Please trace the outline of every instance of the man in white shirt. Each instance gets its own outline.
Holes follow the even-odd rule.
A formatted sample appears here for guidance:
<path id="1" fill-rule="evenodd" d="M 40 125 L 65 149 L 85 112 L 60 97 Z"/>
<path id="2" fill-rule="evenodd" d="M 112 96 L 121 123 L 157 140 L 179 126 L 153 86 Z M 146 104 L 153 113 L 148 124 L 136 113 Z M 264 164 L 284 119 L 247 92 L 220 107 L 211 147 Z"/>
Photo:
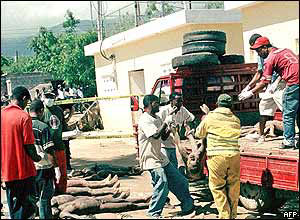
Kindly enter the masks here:
<path id="1" fill-rule="evenodd" d="M 168 196 L 169 190 L 174 194 L 181 203 L 181 208 L 182 210 L 181 215 L 186 215 L 192 213 L 194 210 L 193 200 L 190 194 L 188 182 L 186 178 L 176 169 L 165 155 L 161 151 L 161 139 L 166 140 L 170 132 L 166 130 L 172 121 L 172 115 L 167 116 L 164 122 L 156 114 L 159 110 L 158 96 L 152 95 L 146 95 L 143 100 L 144 108 L 144 112 L 139 119 L 138 128 L 139 149 L 140 155 L 140 165 L 143 170 L 149 170 L 152 179 L 152 183 L 154 191 L 152 196 L 147 215 L 155 218 L 160 216 L 162 212 Z"/>
<path id="2" fill-rule="evenodd" d="M 183 106 L 182 105 L 182 95 L 181 93 L 173 92 L 169 97 L 170 104 L 165 106 L 160 107 L 160 110 L 158 114 L 161 118 L 164 121 L 169 114 L 173 111 L 174 107 L 178 108 L 175 110 L 175 114 L 172 114 L 172 120 L 175 124 L 176 126 L 180 126 L 184 123 L 193 121 L 196 117 L 191 113 Z M 178 161 L 176 155 L 176 145 L 175 140 L 173 135 L 171 135 L 164 141 L 162 141 L 162 152 L 166 155 L 176 168 L 178 168 Z M 181 166 L 179 169 L 182 174 L 186 174 L 185 173 Z"/>
<path id="3" fill-rule="evenodd" d="M 83 98 L 84 96 L 82 91 L 82 87 L 81 87 L 77 89 L 77 94 L 79 98 Z"/>
<path id="4" fill-rule="evenodd" d="M 64 99 L 65 98 L 64 93 L 62 90 L 62 89 L 61 85 L 58 85 L 58 89 L 57 90 L 58 94 L 57 99 Z"/>

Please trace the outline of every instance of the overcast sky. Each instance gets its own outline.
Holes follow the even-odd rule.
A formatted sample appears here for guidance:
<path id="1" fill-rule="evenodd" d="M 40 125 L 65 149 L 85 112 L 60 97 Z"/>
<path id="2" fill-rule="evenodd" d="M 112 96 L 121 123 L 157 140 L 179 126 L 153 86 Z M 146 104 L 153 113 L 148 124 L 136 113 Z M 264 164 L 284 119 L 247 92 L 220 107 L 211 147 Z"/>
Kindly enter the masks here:
<path id="1" fill-rule="evenodd" d="M 40 26 L 50 27 L 62 23 L 64 20 L 64 16 L 68 9 L 72 12 L 77 19 L 84 20 L 91 20 L 90 5 L 90 1 L 1 1 L 1 36 L 6 37 L 9 35 L 15 37 L 20 34 L 23 34 L 33 30 L 34 29 L 38 30 Z M 132 3 L 132 1 L 103 1 L 104 12 L 108 13 L 116 10 L 128 4 Z M 92 1 L 94 6 L 92 11 L 94 20 L 96 16 L 97 1 Z"/>

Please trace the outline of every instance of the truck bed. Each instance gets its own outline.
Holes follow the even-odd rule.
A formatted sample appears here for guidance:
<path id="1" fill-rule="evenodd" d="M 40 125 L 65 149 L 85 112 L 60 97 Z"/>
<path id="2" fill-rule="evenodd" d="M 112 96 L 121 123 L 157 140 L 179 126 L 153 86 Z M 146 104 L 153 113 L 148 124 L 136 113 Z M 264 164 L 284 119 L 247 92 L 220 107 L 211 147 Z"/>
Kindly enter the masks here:
<path id="1" fill-rule="evenodd" d="M 275 138 L 266 138 L 265 142 L 260 144 L 252 140 L 247 139 L 243 137 L 239 139 L 241 159 L 240 160 L 240 179 L 241 183 L 248 183 L 262 186 L 275 188 L 284 190 L 299 191 L 299 149 L 280 149 L 283 138 L 284 137 L 280 136 Z M 187 139 L 180 142 L 191 152 L 191 145 Z M 208 171 L 205 163 L 204 168 L 204 173 L 208 176 Z"/>
<path id="2" fill-rule="evenodd" d="M 241 158 L 240 167 L 241 182 L 248 182 L 254 184 L 286 190 L 299 191 L 299 149 L 280 149 L 283 138 L 284 137 L 280 136 L 275 138 L 267 138 L 265 142 L 260 144 L 254 141 L 249 140 L 245 138 L 239 138 Z"/>

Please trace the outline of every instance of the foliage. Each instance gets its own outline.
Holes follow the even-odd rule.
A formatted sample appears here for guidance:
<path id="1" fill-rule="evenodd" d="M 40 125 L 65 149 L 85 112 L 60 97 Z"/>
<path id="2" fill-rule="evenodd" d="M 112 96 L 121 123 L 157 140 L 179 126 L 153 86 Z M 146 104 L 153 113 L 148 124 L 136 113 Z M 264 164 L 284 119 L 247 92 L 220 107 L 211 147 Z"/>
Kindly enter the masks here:
<path id="1" fill-rule="evenodd" d="M 66 21 L 63 22 L 63 26 L 65 29 L 67 33 L 71 33 L 75 32 L 77 26 L 80 22 L 80 20 L 79 19 L 75 19 L 75 18 L 72 12 L 68 10 L 67 9 L 67 14 L 65 15 Z"/>
<path id="2" fill-rule="evenodd" d="M 33 38 L 29 45 L 30 49 L 34 51 L 34 57 L 21 57 L 18 62 L 9 65 L 9 72 L 30 72 L 37 71 L 49 73 L 57 80 L 65 80 L 66 84 L 70 85 L 83 87 L 88 93 L 86 96 L 94 96 L 96 93 L 96 86 L 94 60 L 93 57 L 86 57 L 84 54 L 84 46 L 93 43 L 97 40 L 97 32 L 89 32 L 81 34 L 76 34 L 76 27 L 79 22 L 70 11 L 67 11 L 66 20 L 63 25 L 65 29 L 65 33 L 57 35 L 43 27 L 40 28 L 38 35 Z M 2 56 L 1 58 L 1 65 L 2 63 Z"/>
<path id="3" fill-rule="evenodd" d="M 1 72 L 6 73 L 22 73 L 31 72 L 35 71 L 35 65 L 33 59 L 33 57 L 23 56 L 22 56 L 18 58 L 18 62 L 14 62 L 14 59 L 10 57 L 7 57 L 8 61 L 9 59 L 8 65 L 2 65 L 2 55 L 1 57 Z"/>
<path id="4" fill-rule="evenodd" d="M 149 21 L 153 18 L 156 18 L 166 16 L 175 12 L 175 7 L 166 1 L 157 2 L 155 1 L 148 1 L 147 3 L 147 7 L 145 13 L 144 22 L 148 22 Z M 162 7 L 158 7 L 159 4 Z"/>
<path id="5" fill-rule="evenodd" d="M 218 2 L 208 2 L 208 9 L 224 9 L 224 1 L 220 1 Z"/>
<path id="6" fill-rule="evenodd" d="M 13 64 L 14 60 L 12 59 L 14 58 L 8 57 L 1 55 L 1 74 L 5 73 L 9 67 L 9 66 Z"/>

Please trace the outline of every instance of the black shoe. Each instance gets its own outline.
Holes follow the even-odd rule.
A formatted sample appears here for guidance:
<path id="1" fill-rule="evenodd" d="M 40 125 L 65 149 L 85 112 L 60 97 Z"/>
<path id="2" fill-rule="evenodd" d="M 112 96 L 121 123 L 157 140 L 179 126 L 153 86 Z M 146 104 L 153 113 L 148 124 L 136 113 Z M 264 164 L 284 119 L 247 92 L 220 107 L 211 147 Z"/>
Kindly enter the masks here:
<path id="1" fill-rule="evenodd" d="M 182 211 L 177 214 L 179 216 L 183 216 L 188 215 L 194 212 L 195 210 L 195 206 L 193 206 L 190 210 L 186 211 Z"/>
<path id="2" fill-rule="evenodd" d="M 291 149 L 295 147 L 292 145 L 286 145 L 282 144 L 279 148 L 280 149 Z"/>

